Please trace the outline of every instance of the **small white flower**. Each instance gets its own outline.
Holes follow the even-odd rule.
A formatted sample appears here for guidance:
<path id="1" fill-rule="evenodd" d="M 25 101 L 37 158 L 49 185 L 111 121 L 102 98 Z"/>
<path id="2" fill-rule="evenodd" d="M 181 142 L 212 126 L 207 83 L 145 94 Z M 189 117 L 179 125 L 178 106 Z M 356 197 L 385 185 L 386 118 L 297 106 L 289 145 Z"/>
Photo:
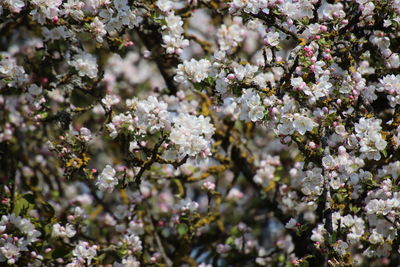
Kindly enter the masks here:
<path id="1" fill-rule="evenodd" d="M 347 252 L 348 247 L 349 247 L 347 243 L 341 240 L 338 240 L 333 246 L 334 249 L 338 254 L 343 255 Z"/>
<path id="2" fill-rule="evenodd" d="M 131 256 L 128 257 L 123 259 L 122 262 L 122 266 L 120 267 L 124 266 L 122 267 L 140 267 L 140 263 L 135 257 Z"/>
<path id="3" fill-rule="evenodd" d="M 193 212 L 197 210 L 199 206 L 200 205 L 196 202 L 191 200 L 192 199 L 186 198 L 188 199 L 184 199 L 180 200 L 180 202 L 177 206 L 177 207 L 181 212 L 185 213 L 189 212 Z"/>
<path id="4" fill-rule="evenodd" d="M 319 125 L 316 123 L 311 119 L 307 117 L 300 115 L 296 115 L 293 124 L 294 129 L 298 131 L 301 135 L 303 135 L 308 131 L 312 131 L 313 128 Z"/>
<path id="5" fill-rule="evenodd" d="M 105 29 L 105 25 L 100 20 L 98 17 L 95 17 L 95 18 L 91 24 L 90 25 L 92 29 L 96 36 L 96 41 L 100 43 L 104 42 L 103 41 L 103 35 L 104 37 L 107 33 L 107 31 Z"/>
<path id="6" fill-rule="evenodd" d="M 96 58 L 91 54 L 83 52 L 80 52 L 82 53 L 76 55 L 73 57 L 73 61 L 69 62 L 69 64 L 75 68 L 78 72 L 79 76 L 87 76 L 92 79 L 96 79 L 98 71 L 98 66 L 96 60 Z"/>
<path id="7" fill-rule="evenodd" d="M 265 37 L 264 39 L 264 43 L 270 46 L 275 46 L 279 45 L 280 36 L 278 32 L 268 32 Z"/>
<path id="8" fill-rule="evenodd" d="M 21 256 L 19 247 L 15 245 L 10 242 L 5 243 L 0 249 L 0 256 L 4 257 L 7 261 L 8 264 L 14 264 L 19 258 Z"/>
<path id="9" fill-rule="evenodd" d="M 178 67 L 176 76 L 174 77 L 175 81 L 183 83 L 188 83 L 186 82 L 191 81 L 197 83 L 198 83 L 202 81 L 208 77 L 208 73 L 210 69 L 211 65 L 211 63 L 206 59 L 202 59 L 198 61 L 194 59 L 189 60 L 191 61 L 186 61 L 182 64 L 179 64 Z"/>
<path id="10" fill-rule="evenodd" d="M 87 128 L 83 127 L 81 127 L 79 131 L 80 135 L 80 136 L 83 140 L 87 142 L 88 141 L 91 139 L 92 139 L 92 135 L 91 131 Z"/>
<path id="11" fill-rule="evenodd" d="M 380 244 L 384 243 L 384 239 L 382 235 L 378 233 L 376 229 L 373 229 L 371 234 L 369 238 L 368 237 L 368 241 L 372 244 Z"/>
<path id="12" fill-rule="evenodd" d="M 188 155 L 193 157 L 201 153 L 207 156 L 210 154 L 211 138 L 215 130 L 214 126 L 210 122 L 210 118 L 202 116 L 197 117 L 192 115 L 186 114 L 180 114 L 173 122 L 174 124 L 169 137 L 170 141 L 175 144 L 177 148 L 179 153 Z"/>
<path id="13" fill-rule="evenodd" d="M 31 95 L 36 96 L 40 95 L 42 92 L 43 91 L 41 87 L 37 86 L 36 84 L 32 84 L 28 89 L 28 91 Z"/>
<path id="14" fill-rule="evenodd" d="M 134 234 L 129 234 L 131 235 L 125 235 L 124 238 L 124 242 L 129 246 L 132 251 L 132 252 L 136 252 L 141 251 L 143 247 L 142 248 L 142 243 L 139 236 L 138 236 Z"/>
<path id="15" fill-rule="evenodd" d="M 25 5 L 24 1 L 22 0 L 4 0 L 3 4 L 4 6 L 9 8 L 11 12 L 18 13 L 20 12 Z"/>
<path id="16" fill-rule="evenodd" d="M 84 262 L 86 260 L 89 265 L 94 257 L 97 255 L 96 247 L 94 246 L 89 246 L 89 244 L 88 243 L 83 241 L 79 241 L 78 245 L 76 246 L 72 252 L 72 255 L 76 257 L 77 257 L 80 262 Z"/>
<path id="17" fill-rule="evenodd" d="M 311 240 L 315 242 L 323 243 L 324 241 L 324 236 L 326 233 L 327 232 L 323 225 L 324 224 L 318 224 L 317 228 L 314 228 L 312 231 L 312 233 Z"/>
<path id="18" fill-rule="evenodd" d="M 121 101 L 120 100 L 119 96 L 115 95 L 113 95 L 107 94 L 101 101 L 108 109 L 112 108 L 110 107 L 117 104 Z"/>
<path id="19" fill-rule="evenodd" d="M 260 97 L 256 92 L 255 90 L 251 89 L 246 89 L 248 90 L 244 90 L 244 93 L 239 100 L 240 105 L 241 103 L 241 109 L 240 118 L 241 120 L 257 122 L 263 119 L 265 109 L 261 102 L 261 98 Z"/>
<path id="20" fill-rule="evenodd" d="M 100 174 L 96 183 L 96 186 L 102 191 L 106 191 L 111 193 L 114 189 L 115 187 L 118 183 L 118 179 L 116 178 L 115 177 L 116 172 L 114 168 L 113 169 L 110 165 L 106 165 L 101 174 Z"/>
<path id="21" fill-rule="evenodd" d="M 161 11 L 166 12 L 170 11 L 173 7 L 173 2 L 169 0 L 158 0 L 156 3 L 156 5 Z"/>
<path id="22" fill-rule="evenodd" d="M 288 223 L 286 223 L 285 227 L 288 229 L 295 229 L 297 225 L 297 220 L 293 218 L 291 218 Z"/>
<path id="23" fill-rule="evenodd" d="M 60 237 L 64 238 L 66 237 L 70 238 L 74 236 L 76 233 L 75 229 L 74 228 L 71 224 L 67 224 L 65 227 L 57 223 L 58 224 L 54 224 L 52 230 L 52 236 L 56 237 Z"/>

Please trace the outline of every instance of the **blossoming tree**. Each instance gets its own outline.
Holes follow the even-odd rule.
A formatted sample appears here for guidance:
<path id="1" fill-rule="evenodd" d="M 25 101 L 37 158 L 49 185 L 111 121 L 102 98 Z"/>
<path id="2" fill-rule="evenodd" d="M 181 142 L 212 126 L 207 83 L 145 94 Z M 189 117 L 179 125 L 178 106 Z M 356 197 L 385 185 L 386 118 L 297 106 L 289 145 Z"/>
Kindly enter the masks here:
<path id="1" fill-rule="evenodd" d="M 400 0 L 82 0 L 1 0 L 0 5 L 0 197 L 0 265 L 17 266 L 362 266 L 399 266 L 400 260 Z"/>

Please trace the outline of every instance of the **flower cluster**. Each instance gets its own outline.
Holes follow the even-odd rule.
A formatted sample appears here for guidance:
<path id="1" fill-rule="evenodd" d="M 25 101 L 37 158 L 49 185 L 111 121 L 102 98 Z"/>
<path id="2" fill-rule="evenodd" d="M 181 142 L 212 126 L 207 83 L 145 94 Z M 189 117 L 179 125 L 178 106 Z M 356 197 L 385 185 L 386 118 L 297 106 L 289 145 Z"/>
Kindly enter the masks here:
<path id="1" fill-rule="evenodd" d="M 214 133 L 215 128 L 213 126 L 210 122 L 210 118 L 202 116 L 195 116 L 187 114 L 181 114 L 173 120 L 173 126 L 169 138 L 174 145 L 177 146 L 178 153 L 185 155 L 194 156 L 201 154 L 201 156 L 206 157 L 210 154 L 210 146 L 211 138 Z"/>
<path id="2" fill-rule="evenodd" d="M 0 265 L 21 266 L 217 266 L 398 266 L 400 258 L 400 0 L 364 0 L 345 1 L 311 0 L 64 0 L 1 0 L 0 8 Z"/>

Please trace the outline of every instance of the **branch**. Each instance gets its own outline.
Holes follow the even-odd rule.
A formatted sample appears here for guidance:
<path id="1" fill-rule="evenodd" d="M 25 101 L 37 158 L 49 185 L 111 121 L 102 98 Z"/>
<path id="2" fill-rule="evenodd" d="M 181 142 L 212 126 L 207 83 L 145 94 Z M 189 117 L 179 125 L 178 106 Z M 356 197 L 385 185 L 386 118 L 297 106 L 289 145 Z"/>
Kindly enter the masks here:
<path id="1" fill-rule="evenodd" d="M 160 33 L 161 29 L 160 29 L 159 25 L 151 24 L 147 21 L 141 25 L 143 29 L 138 29 L 138 33 L 140 38 L 148 50 L 151 51 L 152 56 L 164 80 L 169 91 L 169 95 L 175 95 L 178 90 L 174 82 L 173 78 L 175 71 L 175 69 L 180 62 L 177 57 L 165 54 L 165 49 L 160 45 L 163 43 L 162 36 Z"/>

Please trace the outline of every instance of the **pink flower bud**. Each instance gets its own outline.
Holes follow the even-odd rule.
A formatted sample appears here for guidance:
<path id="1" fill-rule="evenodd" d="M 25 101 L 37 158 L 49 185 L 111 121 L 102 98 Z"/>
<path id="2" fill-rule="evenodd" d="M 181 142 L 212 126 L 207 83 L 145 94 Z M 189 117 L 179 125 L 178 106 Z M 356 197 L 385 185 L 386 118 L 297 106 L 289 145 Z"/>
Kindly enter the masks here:
<path id="1" fill-rule="evenodd" d="M 230 74 L 227 75 L 227 78 L 230 80 L 235 80 L 236 78 L 235 74 L 230 73 Z"/>
<path id="2" fill-rule="evenodd" d="M 125 47 L 129 47 L 134 45 L 135 44 L 131 41 L 129 41 L 125 43 L 124 46 Z"/>
<path id="3" fill-rule="evenodd" d="M 203 183 L 202 187 L 207 190 L 210 191 L 214 191 L 216 187 L 214 183 L 208 181 L 204 183 Z"/>
<path id="4" fill-rule="evenodd" d="M 271 115 L 274 115 L 278 113 L 278 109 L 275 107 L 273 107 L 270 111 Z"/>
<path id="5" fill-rule="evenodd" d="M 151 56 L 151 52 L 149 50 L 145 50 L 143 53 L 144 60 L 145 59 L 149 59 Z"/>
<path id="6" fill-rule="evenodd" d="M 315 144 L 315 143 L 311 141 L 311 142 L 308 143 L 308 146 L 312 149 L 316 149 L 317 148 L 317 144 Z"/>
<path id="7" fill-rule="evenodd" d="M 40 80 L 41 83 L 43 84 L 47 84 L 49 80 L 48 79 L 47 77 L 42 77 Z"/>
<path id="8" fill-rule="evenodd" d="M 175 50 L 175 52 L 177 55 L 181 55 L 183 51 L 183 49 L 179 48 Z"/>
<path id="9" fill-rule="evenodd" d="M 302 67 L 301 66 L 297 66 L 295 70 L 296 74 L 299 74 L 300 75 L 302 71 Z"/>
<path id="10" fill-rule="evenodd" d="M 344 146 L 339 146 L 338 151 L 340 155 L 342 155 L 346 153 L 346 150 Z"/>

